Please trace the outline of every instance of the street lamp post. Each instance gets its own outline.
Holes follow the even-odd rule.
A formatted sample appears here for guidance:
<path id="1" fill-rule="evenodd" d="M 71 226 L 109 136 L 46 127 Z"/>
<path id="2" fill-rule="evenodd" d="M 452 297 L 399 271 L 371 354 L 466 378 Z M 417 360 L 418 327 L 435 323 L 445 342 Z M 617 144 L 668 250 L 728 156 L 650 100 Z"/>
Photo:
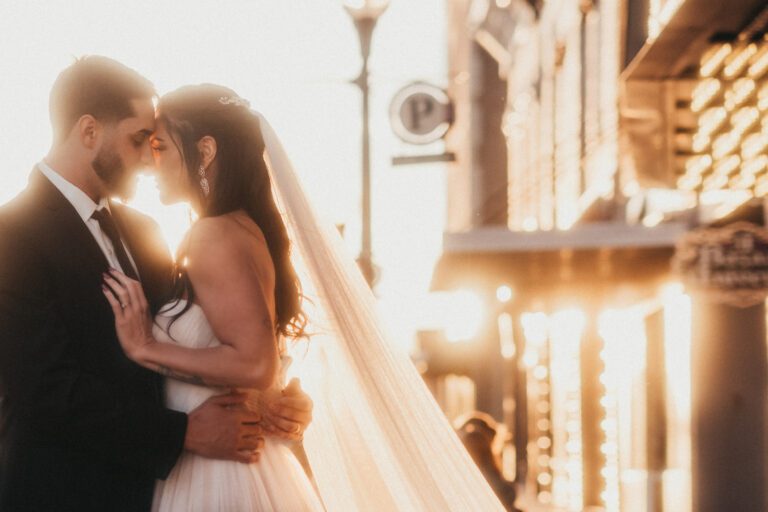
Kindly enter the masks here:
<path id="1" fill-rule="evenodd" d="M 350 15 L 358 32 L 362 62 L 362 69 L 359 76 L 352 82 L 360 88 L 362 95 L 362 223 L 362 235 L 361 250 L 358 259 L 358 264 L 368 284 L 372 287 L 374 279 L 374 267 L 372 257 L 371 217 L 370 141 L 369 124 L 369 77 L 368 64 L 372 35 L 378 19 L 388 7 L 390 0 L 344 0 L 344 7 Z"/>
<path id="2" fill-rule="evenodd" d="M 519 442 L 516 418 L 518 414 L 518 406 L 516 398 L 517 360 L 517 348 L 515 342 L 512 308 L 510 303 L 514 296 L 514 292 L 508 285 L 501 285 L 495 293 L 499 304 L 499 312 L 497 318 L 500 354 L 502 358 L 502 376 L 501 380 L 502 388 L 502 406 L 503 422 L 507 430 L 507 436 L 504 441 L 502 454 L 503 470 L 505 477 L 511 474 L 517 481 L 518 473 L 518 454 L 515 449 Z"/>

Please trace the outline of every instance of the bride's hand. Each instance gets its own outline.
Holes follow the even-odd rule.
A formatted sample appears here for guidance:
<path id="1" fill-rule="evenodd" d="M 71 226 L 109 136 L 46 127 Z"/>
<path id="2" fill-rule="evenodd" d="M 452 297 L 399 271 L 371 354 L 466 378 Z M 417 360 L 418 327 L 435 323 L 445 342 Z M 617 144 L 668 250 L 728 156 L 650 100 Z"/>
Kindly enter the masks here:
<path id="1" fill-rule="evenodd" d="M 115 269 L 110 269 L 110 271 L 103 274 L 104 280 L 102 287 L 104 293 L 114 313 L 116 330 L 120 343 L 127 356 L 134 361 L 140 362 L 145 352 L 155 341 L 152 335 L 152 323 L 149 312 L 149 307 L 142 288 L 139 282 L 129 278 Z"/>
<path id="2" fill-rule="evenodd" d="M 294 441 L 302 441 L 304 432 L 312 420 L 313 401 L 301 388 L 299 380 L 294 378 L 284 389 L 273 388 L 252 394 L 249 403 L 252 409 L 261 413 L 262 417 L 260 424 L 268 435 Z"/>

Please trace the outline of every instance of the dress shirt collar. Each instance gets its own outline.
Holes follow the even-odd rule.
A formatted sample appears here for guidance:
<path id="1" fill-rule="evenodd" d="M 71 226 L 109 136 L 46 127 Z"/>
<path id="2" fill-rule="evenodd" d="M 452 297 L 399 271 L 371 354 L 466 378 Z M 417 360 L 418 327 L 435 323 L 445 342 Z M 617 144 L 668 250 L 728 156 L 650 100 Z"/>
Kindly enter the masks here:
<path id="1" fill-rule="evenodd" d="M 48 179 L 65 197 L 73 206 L 84 222 L 88 222 L 95 211 L 104 207 L 110 208 L 106 198 L 102 198 L 98 204 L 93 201 L 88 195 L 79 188 L 68 181 L 48 165 L 45 161 L 41 161 L 38 165 L 39 169 Z"/>

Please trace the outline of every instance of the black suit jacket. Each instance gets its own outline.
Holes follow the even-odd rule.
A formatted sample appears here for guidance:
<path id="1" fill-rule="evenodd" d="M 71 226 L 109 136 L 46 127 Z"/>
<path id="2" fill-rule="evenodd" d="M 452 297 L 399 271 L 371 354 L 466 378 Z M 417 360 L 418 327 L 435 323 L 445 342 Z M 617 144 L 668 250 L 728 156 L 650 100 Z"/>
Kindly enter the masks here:
<path id="1" fill-rule="evenodd" d="M 72 205 L 38 170 L 33 171 L 28 189 L 0 210 L 0 427 L 0 511 L 141 511 L 150 509 L 154 480 L 168 475 L 183 447 L 187 416 L 164 408 L 162 398 L 161 377 L 133 363 L 125 356 L 116 337 L 113 314 L 101 291 L 102 275 L 109 265 L 98 245 Z M 137 266 L 147 297 L 155 313 L 171 278 L 170 258 L 154 221 L 121 205 L 111 204 L 112 212 Z"/>

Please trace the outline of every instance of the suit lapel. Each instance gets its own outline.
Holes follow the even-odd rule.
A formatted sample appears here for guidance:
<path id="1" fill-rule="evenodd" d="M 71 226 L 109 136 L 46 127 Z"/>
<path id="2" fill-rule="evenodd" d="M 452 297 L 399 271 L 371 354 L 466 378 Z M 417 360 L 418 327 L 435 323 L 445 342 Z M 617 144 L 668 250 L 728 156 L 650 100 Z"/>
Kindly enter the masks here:
<path id="1" fill-rule="evenodd" d="M 90 231 L 74 207 L 66 198 L 39 170 L 35 169 L 30 178 L 30 185 L 33 195 L 49 216 L 48 222 L 52 229 L 52 234 L 57 234 L 65 236 L 71 241 L 72 245 L 78 247 L 80 256 L 85 259 L 87 263 L 103 272 L 109 267 L 109 263 L 103 252 Z"/>

